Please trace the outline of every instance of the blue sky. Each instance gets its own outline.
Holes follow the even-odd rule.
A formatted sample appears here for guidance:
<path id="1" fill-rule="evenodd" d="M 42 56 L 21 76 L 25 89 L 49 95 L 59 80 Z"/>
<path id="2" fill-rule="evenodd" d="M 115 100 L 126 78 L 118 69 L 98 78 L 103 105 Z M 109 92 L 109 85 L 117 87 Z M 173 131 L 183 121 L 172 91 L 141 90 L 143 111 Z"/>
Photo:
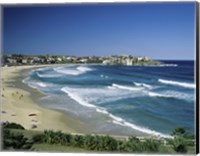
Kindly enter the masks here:
<path id="1" fill-rule="evenodd" d="M 54 5 L 16 6 L 4 7 L 3 12 L 3 52 L 8 54 L 15 53 L 40 55 L 41 54 L 74 55 L 79 56 L 94 55 L 101 56 L 119 54 L 129 54 L 139 56 L 147 56 L 154 59 L 194 59 L 195 51 L 195 38 L 196 34 L 195 27 L 195 2 L 185 3 L 174 3 L 145 3 L 105 4 L 84 4 L 74 5 L 70 4 L 66 5 Z"/>

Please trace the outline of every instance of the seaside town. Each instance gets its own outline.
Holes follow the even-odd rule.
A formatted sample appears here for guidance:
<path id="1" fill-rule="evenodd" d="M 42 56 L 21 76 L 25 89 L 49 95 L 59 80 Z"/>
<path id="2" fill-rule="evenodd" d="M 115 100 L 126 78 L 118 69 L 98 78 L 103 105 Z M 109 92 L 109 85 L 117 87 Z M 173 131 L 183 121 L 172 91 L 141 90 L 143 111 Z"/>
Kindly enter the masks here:
<path id="1" fill-rule="evenodd" d="M 18 54 L 13 54 L 11 55 L 3 55 L 2 60 L 2 65 L 5 66 L 10 66 L 25 65 L 44 64 L 72 64 L 70 63 L 77 64 L 93 64 L 112 65 L 125 65 L 129 66 L 138 65 L 158 65 L 161 63 L 160 62 L 153 60 L 145 56 L 141 56 L 123 55 L 101 56 L 67 56 L 47 55 L 34 56 Z"/>

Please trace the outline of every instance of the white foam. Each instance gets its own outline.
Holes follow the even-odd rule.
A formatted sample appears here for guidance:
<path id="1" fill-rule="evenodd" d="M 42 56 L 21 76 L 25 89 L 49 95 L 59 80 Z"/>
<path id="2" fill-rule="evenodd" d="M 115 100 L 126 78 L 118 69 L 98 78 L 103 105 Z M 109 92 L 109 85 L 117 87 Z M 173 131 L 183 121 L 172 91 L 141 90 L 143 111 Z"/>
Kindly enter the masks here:
<path id="1" fill-rule="evenodd" d="M 140 91 L 133 94 L 133 92 L 129 90 L 124 90 L 122 93 L 122 90 L 111 86 L 106 86 L 108 87 L 102 87 L 96 88 L 98 87 L 90 88 L 75 88 L 69 87 L 67 88 L 69 92 L 73 93 L 77 95 L 86 101 L 88 101 L 90 103 L 95 103 L 99 105 L 100 105 L 104 103 L 115 101 L 131 97 L 135 97 L 141 95 Z"/>
<path id="2" fill-rule="evenodd" d="M 50 67 L 46 67 L 44 68 L 40 68 L 33 71 L 42 71 L 50 69 Z"/>
<path id="3" fill-rule="evenodd" d="M 55 68 L 54 70 L 59 73 L 65 74 L 68 75 L 76 75 L 74 76 L 79 75 L 82 73 L 80 71 L 72 69 L 60 68 Z"/>
<path id="4" fill-rule="evenodd" d="M 92 71 L 94 69 L 92 69 L 88 67 L 82 66 L 80 66 L 76 68 L 78 70 L 82 72 Z"/>
<path id="5" fill-rule="evenodd" d="M 96 108 L 96 111 L 104 114 L 110 114 L 104 109 L 100 108 Z"/>
<path id="6" fill-rule="evenodd" d="M 76 101 L 80 104 L 87 107 L 96 108 L 96 106 L 87 102 L 86 102 L 81 98 L 75 94 L 70 92 L 68 89 L 68 87 L 65 87 L 61 89 L 63 92 L 67 93 L 69 97 L 70 97 Z"/>
<path id="7" fill-rule="evenodd" d="M 177 67 L 179 65 L 175 64 L 162 64 L 158 66 L 165 67 Z"/>
<path id="8" fill-rule="evenodd" d="M 31 78 L 29 77 L 26 78 L 22 80 L 23 83 L 27 83 L 27 81 Z"/>
<path id="9" fill-rule="evenodd" d="M 143 88 L 136 87 L 138 88 L 134 87 L 131 87 L 120 85 L 113 83 L 112 86 L 113 87 L 120 89 L 132 91 L 139 91 L 143 89 Z"/>
<path id="10" fill-rule="evenodd" d="M 179 65 L 175 64 L 162 64 L 158 65 L 149 65 L 146 67 L 177 67 Z"/>
<path id="11" fill-rule="evenodd" d="M 108 112 L 108 111 L 103 108 L 101 108 L 90 103 L 85 101 L 80 97 L 77 94 L 69 92 L 72 90 L 68 87 L 65 87 L 61 89 L 63 91 L 69 95 L 67 96 L 69 96 L 80 104 L 87 107 L 93 108 L 98 112 L 104 114 L 108 114 L 113 120 L 112 122 L 115 124 L 122 125 L 120 126 L 125 126 L 133 129 L 136 130 L 149 134 L 153 135 L 157 135 L 158 137 L 158 135 L 162 137 L 166 137 L 169 138 L 170 136 L 154 131 L 141 127 L 135 125 L 125 121 L 125 120 Z"/>
<path id="12" fill-rule="evenodd" d="M 153 87 L 151 85 L 143 83 L 138 83 L 134 82 L 133 81 L 134 85 L 139 86 L 146 87 L 144 88 L 152 89 Z"/>
<path id="13" fill-rule="evenodd" d="M 170 96 L 166 95 L 153 92 L 148 92 L 148 95 L 152 97 L 164 97 L 168 98 L 172 96 Z"/>
<path id="14" fill-rule="evenodd" d="M 195 84 L 183 82 L 174 81 L 170 80 L 158 79 L 158 81 L 164 84 L 172 85 L 184 87 L 189 88 L 195 88 L 196 87 Z"/>
<path id="15" fill-rule="evenodd" d="M 68 75 L 72 75 L 76 76 L 87 72 L 90 71 L 94 70 L 88 67 L 80 66 L 76 68 L 72 68 L 60 67 L 54 68 L 52 69 L 56 71 L 56 72 Z"/>
<path id="16" fill-rule="evenodd" d="M 116 116 L 109 113 L 109 116 L 115 120 L 119 122 L 122 122 L 124 120 L 121 118 Z"/>
<path id="17" fill-rule="evenodd" d="M 150 129 L 138 126 L 126 121 L 123 119 L 119 117 L 117 117 L 109 113 L 109 116 L 115 120 L 111 121 L 115 124 L 128 127 L 141 132 L 152 135 L 159 136 L 166 138 L 173 138 L 172 136 L 165 134 L 163 134 L 159 132 L 152 130 L 150 130 Z"/>
<path id="18" fill-rule="evenodd" d="M 122 126 L 126 126 L 124 124 L 115 120 L 113 120 L 112 123 Z"/>
<path id="19" fill-rule="evenodd" d="M 161 93 L 149 92 L 148 93 L 149 96 L 154 97 L 159 97 L 170 98 L 174 98 L 178 99 L 185 100 L 189 101 L 194 100 L 194 96 L 193 94 L 189 94 L 176 91 L 168 90 L 169 91 L 165 91 Z"/>
<path id="20" fill-rule="evenodd" d="M 137 126 L 133 124 L 128 122 L 124 122 L 124 125 L 133 129 L 140 131 L 144 133 L 153 135 L 158 136 L 160 136 L 166 138 L 174 138 L 172 136 L 160 133 L 156 131 L 145 128 L 138 126 Z"/>
<path id="21" fill-rule="evenodd" d="M 60 77 L 63 75 L 59 74 L 39 74 L 37 71 L 36 73 L 38 77 L 47 78 Z"/>
<path id="22" fill-rule="evenodd" d="M 48 86 L 44 83 L 40 82 L 36 82 L 36 86 L 37 85 L 41 87 L 46 87 Z"/>

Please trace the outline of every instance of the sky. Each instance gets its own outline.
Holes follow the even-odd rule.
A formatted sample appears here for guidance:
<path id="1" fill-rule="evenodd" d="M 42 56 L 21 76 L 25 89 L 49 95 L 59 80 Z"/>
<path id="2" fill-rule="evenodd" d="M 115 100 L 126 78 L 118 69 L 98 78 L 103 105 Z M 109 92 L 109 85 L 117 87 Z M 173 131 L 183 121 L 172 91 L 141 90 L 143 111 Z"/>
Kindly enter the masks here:
<path id="1" fill-rule="evenodd" d="M 132 3 L 116 4 L 112 3 L 108 4 L 70 4 L 54 5 L 16 6 L 3 6 L 3 53 L 8 54 L 46 55 L 47 54 L 78 56 L 89 56 L 93 55 L 98 56 L 121 55 L 127 54 L 137 56 L 147 56 L 153 59 L 178 59 L 190 60 L 195 58 L 196 27 L 195 18 L 195 2 L 190 2 L 186 3 L 176 2 L 171 3 Z"/>

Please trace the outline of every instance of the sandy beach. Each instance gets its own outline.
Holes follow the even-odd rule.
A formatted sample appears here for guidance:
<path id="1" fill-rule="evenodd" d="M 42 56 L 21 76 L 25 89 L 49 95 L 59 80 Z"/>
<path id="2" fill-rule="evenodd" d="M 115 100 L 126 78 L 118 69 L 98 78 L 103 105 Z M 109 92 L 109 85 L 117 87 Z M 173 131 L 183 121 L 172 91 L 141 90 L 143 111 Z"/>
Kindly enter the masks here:
<path id="1" fill-rule="evenodd" d="M 22 125 L 27 129 L 36 130 L 60 130 L 64 132 L 77 132 L 84 131 L 85 128 L 83 123 L 82 123 L 76 119 L 74 119 L 66 114 L 64 114 L 61 112 L 49 109 L 43 108 L 37 105 L 34 99 L 38 98 L 43 96 L 43 93 L 29 87 L 22 83 L 22 81 L 28 73 L 30 71 L 34 68 L 45 67 L 49 65 L 38 65 L 36 66 L 31 66 L 1 67 L 1 121 L 4 122 L 8 121 L 9 122 L 13 122 L 18 123 Z"/>

